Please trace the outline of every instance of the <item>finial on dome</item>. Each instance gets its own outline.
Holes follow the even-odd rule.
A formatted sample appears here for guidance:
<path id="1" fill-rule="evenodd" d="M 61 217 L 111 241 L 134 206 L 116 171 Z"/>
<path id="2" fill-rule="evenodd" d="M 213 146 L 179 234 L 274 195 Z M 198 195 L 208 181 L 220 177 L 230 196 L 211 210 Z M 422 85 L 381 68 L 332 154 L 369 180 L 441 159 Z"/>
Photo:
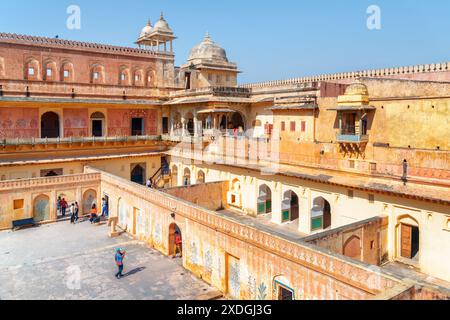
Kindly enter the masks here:
<path id="1" fill-rule="evenodd" d="M 208 31 L 206 31 L 204 39 L 205 42 L 212 42 L 211 36 L 210 35 Z"/>
<path id="2" fill-rule="evenodd" d="M 164 16 L 163 11 L 161 11 L 160 20 L 164 20 Z"/>
<path id="3" fill-rule="evenodd" d="M 147 21 L 147 26 L 152 27 L 151 21 L 149 18 Z"/>

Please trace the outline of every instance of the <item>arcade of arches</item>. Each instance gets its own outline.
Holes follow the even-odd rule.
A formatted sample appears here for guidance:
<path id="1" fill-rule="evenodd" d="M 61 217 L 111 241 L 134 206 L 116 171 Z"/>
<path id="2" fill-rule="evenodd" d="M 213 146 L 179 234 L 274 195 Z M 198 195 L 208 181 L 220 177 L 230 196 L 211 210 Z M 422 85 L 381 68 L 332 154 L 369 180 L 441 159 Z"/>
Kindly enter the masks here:
<path id="1" fill-rule="evenodd" d="M 184 115 L 177 111 L 172 111 L 170 134 L 177 136 L 193 136 L 197 137 L 206 134 L 210 134 L 211 130 L 218 130 L 223 133 L 228 132 L 228 133 L 235 132 L 242 134 L 246 129 L 244 118 L 240 112 L 232 111 L 232 110 L 225 112 L 214 112 L 206 110 L 205 111 L 193 112 L 188 112 Z"/>

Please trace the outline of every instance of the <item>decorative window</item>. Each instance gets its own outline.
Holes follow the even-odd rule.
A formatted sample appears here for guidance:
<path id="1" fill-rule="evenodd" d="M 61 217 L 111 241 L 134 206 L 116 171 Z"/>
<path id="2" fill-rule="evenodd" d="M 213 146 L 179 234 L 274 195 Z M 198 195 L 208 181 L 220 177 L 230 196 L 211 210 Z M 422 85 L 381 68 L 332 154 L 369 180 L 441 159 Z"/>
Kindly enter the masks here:
<path id="1" fill-rule="evenodd" d="M 64 78 L 69 78 L 70 76 L 70 71 L 68 70 L 64 70 L 63 74 Z"/>
<path id="2" fill-rule="evenodd" d="M 302 133 L 306 132 L 306 121 L 302 121 L 301 124 L 301 132 L 304 132 Z"/>
<path id="3" fill-rule="evenodd" d="M 52 75 L 52 69 L 51 68 L 47 68 L 46 71 L 46 73 L 47 77 L 51 77 Z"/>
<path id="4" fill-rule="evenodd" d="M 127 76 L 123 73 L 121 73 L 120 78 L 121 81 L 125 81 L 126 77 Z"/>
<path id="5" fill-rule="evenodd" d="M 296 130 L 296 123 L 295 121 L 291 121 L 290 124 L 290 130 L 291 132 L 295 132 Z"/>
<path id="6" fill-rule="evenodd" d="M 93 78 L 94 80 L 98 80 L 99 78 L 99 73 L 98 72 L 94 72 L 93 74 Z"/>
<path id="7" fill-rule="evenodd" d="M 281 123 L 281 131 L 286 131 L 286 124 L 283 120 Z"/>
<path id="8" fill-rule="evenodd" d="M 28 68 L 28 75 L 30 76 L 34 76 L 35 74 L 35 69 L 33 67 L 29 67 L 31 68 Z"/>

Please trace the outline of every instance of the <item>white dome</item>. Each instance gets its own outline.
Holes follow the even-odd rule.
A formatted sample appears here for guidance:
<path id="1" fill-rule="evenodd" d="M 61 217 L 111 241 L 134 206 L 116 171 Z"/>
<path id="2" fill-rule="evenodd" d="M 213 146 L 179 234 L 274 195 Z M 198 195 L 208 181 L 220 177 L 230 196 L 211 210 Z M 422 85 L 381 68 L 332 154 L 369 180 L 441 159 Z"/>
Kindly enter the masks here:
<path id="1" fill-rule="evenodd" d="M 226 51 L 214 42 L 212 40 L 208 33 L 206 35 L 203 41 L 192 49 L 189 56 L 188 61 L 200 59 L 201 60 L 211 60 L 228 63 Z"/>
<path id="2" fill-rule="evenodd" d="M 140 37 L 143 37 L 150 34 L 153 30 L 153 28 L 152 28 L 150 20 L 148 20 L 147 25 L 143 28 L 141 32 Z"/>
<path id="3" fill-rule="evenodd" d="M 173 33 L 172 29 L 170 28 L 168 23 L 167 22 L 164 18 L 163 14 L 161 14 L 160 20 L 156 22 L 154 27 L 153 30 L 156 31 L 169 33 Z"/>

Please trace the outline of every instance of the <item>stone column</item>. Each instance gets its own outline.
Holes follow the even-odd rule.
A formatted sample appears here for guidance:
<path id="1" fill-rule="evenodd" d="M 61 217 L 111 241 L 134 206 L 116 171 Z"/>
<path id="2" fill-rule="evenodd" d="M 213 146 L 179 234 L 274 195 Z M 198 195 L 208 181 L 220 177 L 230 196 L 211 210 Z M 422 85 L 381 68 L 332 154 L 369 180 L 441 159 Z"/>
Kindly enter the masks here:
<path id="1" fill-rule="evenodd" d="M 181 134 L 183 137 L 186 136 L 186 120 L 183 114 L 181 117 Z"/>

